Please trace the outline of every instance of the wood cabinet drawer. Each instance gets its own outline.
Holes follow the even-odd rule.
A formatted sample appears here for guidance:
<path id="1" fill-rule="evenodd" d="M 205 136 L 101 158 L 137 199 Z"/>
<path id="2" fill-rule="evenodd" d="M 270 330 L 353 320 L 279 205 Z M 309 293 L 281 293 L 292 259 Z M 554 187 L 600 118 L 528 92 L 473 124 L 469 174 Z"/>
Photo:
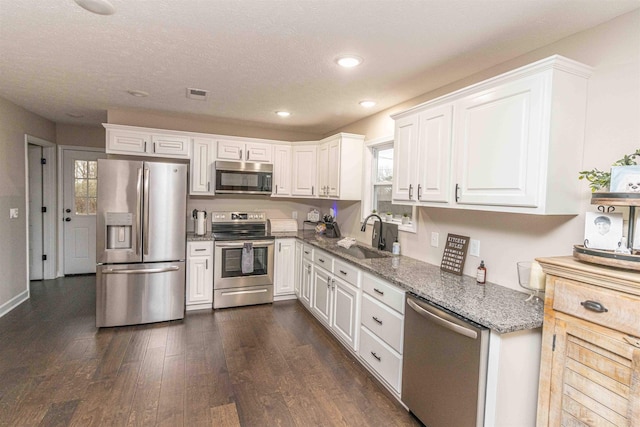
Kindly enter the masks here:
<path id="1" fill-rule="evenodd" d="M 640 336 L 640 297 L 602 288 L 597 288 L 564 279 L 555 278 L 555 290 L 553 306 L 554 310 L 563 312 L 600 325 L 636 336 Z"/>
<path id="2" fill-rule="evenodd" d="M 213 255 L 213 241 L 194 241 L 192 242 L 188 242 L 187 247 L 188 245 L 188 256 L 198 256 Z"/>
<path id="3" fill-rule="evenodd" d="M 330 256 L 325 252 L 317 250 L 314 250 L 314 254 L 313 256 L 315 264 L 325 269 L 330 272 L 333 272 L 333 264 L 334 258 Z"/>
<path id="4" fill-rule="evenodd" d="M 380 302 L 365 294 L 362 299 L 361 324 L 375 334 L 399 353 L 402 354 L 403 350 L 403 329 L 404 317 L 400 314 Z"/>
<path id="5" fill-rule="evenodd" d="M 357 287 L 360 285 L 359 280 L 359 269 L 351 265 L 341 261 L 335 258 L 334 263 L 334 275 Z"/>
<path id="6" fill-rule="evenodd" d="M 400 313 L 404 314 L 404 308 L 405 292 L 399 288 L 384 281 L 368 274 L 363 274 L 363 278 L 362 280 L 364 292 L 381 302 L 392 308 Z"/>
<path id="7" fill-rule="evenodd" d="M 304 246 L 303 244 L 303 258 L 309 260 L 309 261 L 313 261 L 314 251 L 313 247 L 305 244 Z"/>
<path id="8" fill-rule="evenodd" d="M 396 391 L 400 394 L 401 388 L 402 357 L 390 347 L 364 327 L 361 327 L 360 349 L 359 353 L 362 360 L 377 373 Z"/>

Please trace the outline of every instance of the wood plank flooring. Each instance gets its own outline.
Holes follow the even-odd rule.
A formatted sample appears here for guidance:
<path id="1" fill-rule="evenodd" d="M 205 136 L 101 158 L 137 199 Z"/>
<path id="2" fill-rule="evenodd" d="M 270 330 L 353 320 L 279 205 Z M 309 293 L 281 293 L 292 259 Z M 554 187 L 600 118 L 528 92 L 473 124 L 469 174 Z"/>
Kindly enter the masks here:
<path id="1" fill-rule="evenodd" d="M 95 329 L 95 276 L 79 276 L 31 283 L 31 298 L 0 319 L 0 426 L 275 426 L 420 426 L 419 422 L 410 414 L 296 301 L 214 311 L 188 312 L 185 320 L 117 328 Z"/>

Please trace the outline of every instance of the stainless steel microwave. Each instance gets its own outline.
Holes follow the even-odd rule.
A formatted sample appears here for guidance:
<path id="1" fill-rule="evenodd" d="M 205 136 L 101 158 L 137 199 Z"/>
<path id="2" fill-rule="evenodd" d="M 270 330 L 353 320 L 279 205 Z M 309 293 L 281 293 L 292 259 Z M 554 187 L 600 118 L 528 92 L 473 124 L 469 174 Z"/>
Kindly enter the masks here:
<path id="1" fill-rule="evenodd" d="M 225 161 L 217 161 L 214 163 L 215 189 L 215 193 L 220 194 L 259 194 L 270 195 L 272 192 L 272 185 L 273 165 L 264 163 L 237 162 Z"/>

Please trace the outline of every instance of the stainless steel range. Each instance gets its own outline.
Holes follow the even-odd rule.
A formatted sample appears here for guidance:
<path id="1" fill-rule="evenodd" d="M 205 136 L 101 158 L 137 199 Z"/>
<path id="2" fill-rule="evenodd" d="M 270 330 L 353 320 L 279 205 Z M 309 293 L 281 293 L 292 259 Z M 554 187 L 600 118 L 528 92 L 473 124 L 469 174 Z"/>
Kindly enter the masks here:
<path id="1" fill-rule="evenodd" d="M 214 240 L 214 297 L 213 308 L 220 308 L 269 303 L 273 302 L 274 239 L 268 236 L 266 230 L 266 216 L 264 212 L 212 212 L 212 232 Z"/>

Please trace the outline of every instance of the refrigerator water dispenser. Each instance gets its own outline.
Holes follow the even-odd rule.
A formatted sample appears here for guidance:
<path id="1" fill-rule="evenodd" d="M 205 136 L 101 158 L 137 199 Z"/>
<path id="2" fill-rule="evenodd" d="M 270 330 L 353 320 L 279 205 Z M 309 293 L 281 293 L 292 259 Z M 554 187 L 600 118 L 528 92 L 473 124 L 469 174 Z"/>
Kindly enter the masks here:
<path id="1" fill-rule="evenodd" d="M 132 249 L 132 235 L 133 213 L 119 213 L 107 212 L 106 214 L 107 242 L 106 249 Z"/>

